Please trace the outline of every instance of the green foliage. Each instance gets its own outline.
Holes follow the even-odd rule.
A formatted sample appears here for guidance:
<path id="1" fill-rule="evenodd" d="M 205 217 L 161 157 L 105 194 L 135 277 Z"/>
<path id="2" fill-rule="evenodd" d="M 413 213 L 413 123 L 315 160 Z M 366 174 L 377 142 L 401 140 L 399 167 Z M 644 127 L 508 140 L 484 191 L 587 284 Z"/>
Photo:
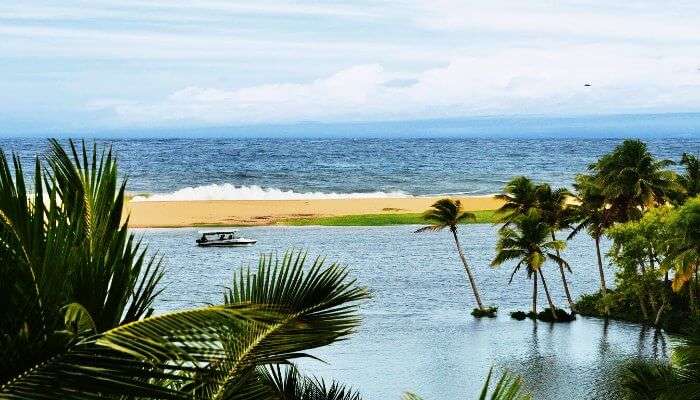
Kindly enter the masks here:
<path id="1" fill-rule="evenodd" d="M 498 209 L 496 213 L 499 218 L 498 222 L 502 222 L 504 227 L 513 223 L 516 218 L 527 213 L 531 209 L 536 207 L 537 202 L 536 187 L 533 181 L 528 178 L 523 176 L 512 178 L 506 185 L 502 193 L 495 196 L 498 199 L 504 201 L 504 204 Z"/>
<path id="2" fill-rule="evenodd" d="M 491 384 L 492 380 L 493 369 L 490 369 L 482 390 L 479 395 L 478 400 L 532 400 L 531 396 L 523 391 L 522 380 L 520 377 L 505 371 L 494 385 Z M 402 400 L 422 400 L 421 396 L 408 392 L 403 395 Z"/>
<path id="3" fill-rule="evenodd" d="M 82 399 L 101 398 L 120 395 L 155 398 L 229 399 L 234 398 L 268 399 L 270 386 L 285 389 L 285 383 L 294 382 L 316 393 L 322 392 L 334 399 L 357 399 L 358 395 L 335 384 L 327 387 L 321 380 L 313 384 L 295 375 L 283 375 L 277 368 L 301 357 L 309 357 L 307 351 L 347 338 L 359 324 L 358 304 L 369 297 L 367 290 L 348 278 L 347 270 L 335 264 L 326 267 L 322 259 L 316 259 L 305 271 L 306 255 L 301 253 L 286 253 L 282 259 L 271 256 L 261 257 L 256 273 L 243 268 L 226 294 L 223 305 L 174 312 L 132 322 L 86 338 L 68 349 L 66 353 L 37 366 L 0 388 L 0 392 L 23 399 L 62 398 L 79 390 Z M 262 374 L 260 368 L 267 366 L 274 368 Z"/>
<path id="4" fill-rule="evenodd" d="M 431 224 L 415 230 L 415 233 L 440 231 L 448 227 L 452 235 L 459 255 L 476 301 L 478 309 L 488 314 L 488 309 L 482 303 L 477 284 L 460 244 L 457 232 L 457 225 L 467 221 L 476 221 L 476 216 L 472 212 L 464 212 L 460 201 L 448 198 L 444 198 L 435 202 L 422 216 L 422 217 Z"/>
<path id="5" fill-rule="evenodd" d="M 521 267 L 525 266 L 528 277 L 537 272 L 547 259 L 557 262 L 567 263 L 553 252 L 557 250 L 562 250 L 566 247 L 564 241 L 550 240 L 550 228 L 541 218 L 538 210 L 532 209 L 526 214 L 514 220 L 515 228 L 502 228 L 496 249 L 497 253 L 491 265 L 497 267 L 508 261 L 517 262 L 511 276 L 511 282 L 514 275 Z"/>
<path id="6" fill-rule="evenodd" d="M 472 316 L 479 318 L 484 317 L 495 318 L 497 313 L 498 307 L 485 307 L 484 309 L 474 308 L 471 313 Z"/>
<path id="7" fill-rule="evenodd" d="M 361 400 L 361 396 L 358 392 L 343 386 L 335 382 L 327 383 L 323 380 L 309 378 L 304 376 L 293 366 L 285 368 L 278 366 L 267 368 L 259 368 L 258 373 L 261 384 L 269 394 L 269 399 L 290 400 Z"/>
<path id="8" fill-rule="evenodd" d="M 677 178 L 680 189 L 675 195 L 674 199 L 677 204 L 681 204 L 689 198 L 693 198 L 700 195 L 700 161 L 695 155 L 684 153 L 681 159 L 680 164 L 684 167 L 685 171 L 681 174 Z"/>
<path id="9" fill-rule="evenodd" d="M 123 222 L 124 183 L 119 184 L 115 160 L 110 150 L 100 151 L 94 145 L 90 151 L 83 145 L 81 150 L 71 142 L 69 147 L 70 155 L 55 141 L 51 141 L 51 150 L 45 165 L 36 159 L 32 183 L 25 182 L 23 166 L 17 157 L 13 157 L 11 167 L 4 153 L 0 150 L 0 277 L 0 383 L 23 371 L 61 353 L 85 331 L 101 332 L 146 316 L 159 290 L 157 286 L 162 274 L 159 260 L 147 257 L 144 247 L 128 232 L 127 224 Z"/>
<path id="10" fill-rule="evenodd" d="M 531 398 L 529 394 L 525 394 L 522 389 L 522 379 L 506 371 L 501 376 L 501 377 L 491 391 L 490 386 L 493 370 L 491 369 L 488 374 L 484 386 L 478 400 L 530 400 Z"/>
<path id="11" fill-rule="evenodd" d="M 535 194 L 537 200 L 536 207 L 541 214 L 543 221 L 549 226 L 551 231 L 555 232 L 564 229 L 569 228 L 573 217 L 572 210 L 569 206 L 568 202 L 573 196 L 569 190 L 565 188 L 558 188 L 554 189 L 548 184 L 544 183 L 537 186 Z"/>
<path id="12" fill-rule="evenodd" d="M 379 226 L 402 225 L 417 225 L 424 224 L 425 220 L 422 213 L 382 213 L 378 214 L 343 215 L 339 216 L 287 218 L 277 223 L 280 225 L 297 226 Z M 460 222 L 461 224 L 482 223 L 492 223 L 496 222 L 495 212 L 491 210 L 471 211 L 475 216 L 475 220 L 464 220 Z"/>
<path id="13" fill-rule="evenodd" d="M 594 238 L 598 238 L 602 236 L 605 229 L 612 222 L 607 219 L 606 210 L 606 199 L 601 188 L 597 183 L 595 177 L 590 175 L 580 174 L 575 177 L 574 187 L 576 191 L 575 199 L 577 201 L 571 205 L 571 219 L 574 226 L 572 231 L 569 236 L 569 239 L 585 229 Z"/>
<path id="14" fill-rule="evenodd" d="M 643 360 L 636 360 L 625 365 L 618 371 L 618 384 L 623 393 L 624 399 L 638 399 L 659 400 L 663 399 L 686 400 L 695 400 L 700 398 L 700 336 L 696 333 L 685 339 L 683 343 L 675 348 L 669 364 L 657 361 Z"/>
<path id="15" fill-rule="evenodd" d="M 464 211 L 460 201 L 446 198 L 437 201 L 426 211 L 422 215 L 423 219 L 431 224 L 419 229 L 415 232 L 438 231 L 447 228 L 454 230 L 458 224 L 466 222 L 472 222 L 476 221 L 476 217 L 473 213 Z"/>
<path id="16" fill-rule="evenodd" d="M 520 311 L 510 312 L 510 317 L 519 321 L 525 320 L 527 318 L 534 319 L 536 318 L 536 314 L 529 312 Z"/>
<path id="17" fill-rule="evenodd" d="M 581 296 L 576 303 L 576 310 L 581 315 L 613 319 L 646 324 L 652 322 L 643 317 L 638 295 L 633 291 L 618 287 L 616 290 L 608 290 L 605 296 L 598 292 Z M 691 314 L 688 305 L 688 292 L 672 292 L 667 286 L 668 300 L 668 305 L 659 322 L 658 327 L 672 333 L 687 334 L 689 329 L 695 327 L 697 318 Z M 653 292 L 661 291 L 662 282 L 658 282 L 659 287 L 653 288 Z"/>
<path id="18" fill-rule="evenodd" d="M 544 322 L 554 322 L 558 323 L 565 322 L 573 322 L 576 318 L 574 313 L 569 313 L 562 309 L 556 308 L 554 311 L 554 317 L 551 308 L 546 308 L 537 314 L 537 319 Z"/>
<path id="19" fill-rule="evenodd" d="M 675 173 L 666 168 L 673 163 L 669 160 L 656 160 L 648 150 L 646 144 L 639 140 L 630 139 L 617 146 L 612 152 L 605 155 L 588 168 L 593 171 L 596 184 L 600 189 L 609 206 L 606 212 L 610 220 L 616 222 L 625 222 L 641 218 L 644 211 L 652 206 L 666 203 L 672 193 L 678 189 Z"/>
<path id="20" fill-rule="evenodd" d="M 551 227 L 543 220 L 539 211 L 533 208 L 524 215 L 519 216 L 512 221 L 513 227 L 504 226 L 499 232 L 499 238 L 496 248 L 496 255 L 491 264 L 494 268 L 511 261 L 516 263 L 510 277 L 509 284 L 515 275 L 524 265 L 528 278 L 533 279 L 533 313 L 536 312 L 537 292 L 537 283 L 538 275 L 542 281 L 551 309 L 554 306 L 547 288 L 544 276 L 540 271 L 546 261 L 550 260 L 558 264 L 563 268 L 568 268 L 568 263 L 559 256 L 559 252 L 565 248 L 565 242 L 550 239 Z"/>
<path id="21" fill-rule="evenodd" d="M 666 243 L 668 256 L 664 263 L 666 268 L 674 270 L 674 290 L 678 290 L 690 281 L 692 285 L 697 285 L 696 278 L 698 265 L 700 264 L 700 199 L 690 199 L 683 205 L 672 213 L 668 219 L 666 230 L 667 232 L 667 239 Z"/>

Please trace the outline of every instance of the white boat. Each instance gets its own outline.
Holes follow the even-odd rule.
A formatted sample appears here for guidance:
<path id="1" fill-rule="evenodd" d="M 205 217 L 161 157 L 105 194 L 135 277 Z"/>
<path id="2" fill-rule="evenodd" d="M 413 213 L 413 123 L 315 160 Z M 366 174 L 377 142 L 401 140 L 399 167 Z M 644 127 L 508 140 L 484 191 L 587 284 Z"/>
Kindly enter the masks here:
<path id="1" fill-rule="evenodd" d="M 225 231 L 221 230 L 219 231 L 201 231 L 198 233 L 202 236 L 196 240 L 197 245 L 203 247 L 224 247 L 247 246 L 255 244 L 257 240 L 240 237 L 237 230 L 227 230 Z"/>

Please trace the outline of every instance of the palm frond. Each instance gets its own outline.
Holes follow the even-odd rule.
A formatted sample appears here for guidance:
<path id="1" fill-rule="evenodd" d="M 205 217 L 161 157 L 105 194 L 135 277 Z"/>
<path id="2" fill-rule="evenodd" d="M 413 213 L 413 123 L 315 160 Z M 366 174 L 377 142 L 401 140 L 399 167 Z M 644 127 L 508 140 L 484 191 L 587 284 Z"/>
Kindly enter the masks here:
<path id="1" fill-rule="evenodd" d="M 307 351 L 345 338 L 352 333 L 359 323 L 357 308 L 360 301 L 370 298 L 366 288 L 356 286 L 354 279 L 348 279 L 348 271 L 336 264 L 325 267 L 324 259 L 316 258 L 308 271 L 303 272 L 307 254 L 287 252 L 281 259 L 273 255 L 261 256 L 257 271 L 253 273 L 246 269 L 242 270 L 225 297 L 225 304 L 241 304 L 250 303 L 263 305 L 281 317 L 270 324 L 251 323 L 243 334 L 229 335 L 223 342 L 226 359 L 211 364 L 205 373 L 206 389 L 214 398 L 223 398 L 231 382 L 235 382 L 240 372 L 255 366 L 287 363 L 292 359 L 309 356 Z"/>
<path id="2" fill-rule="evenodd" d="M 308 271 L 304 270 L 306 254 L 287 252 L 282 259 L 272 256 L 262 257 L 256 273 L 243 269 L 226 295 L 224 305 L 169 313 L 125 324 L 72 346 L 68 352 L 46 362 L 17 378 L 1 389 L 3 394 L 20 394 L 22 399 L 54 398 L 70 391 L 81 392 L 84 399 L 99 398 L 119 386 L 128 388 L 127 394 L 155 398 L 174 398 L 193 395 L 210 399 L 227 398 L 267 398 L 253 374 L 260 366 L 288 364 L 292 359 L 308 356 L 307 351 L 346 338 L 360 322 L 357 313 L 358 302 L 368 298 L 368 292 L 348 277 L 347 270 L 335 264 L 324 266 L 324 260 L 317 258 Z M 335 384 L 328 385 L 318 380 L 318 392 L 332 399 L 357 399 L 356 393 Z M 172 387 L 161 388 L 157 383 L 158 379 L 173 382 Z M 85 361 L 89 358 L 105 361 L 101 364 Z M 101 385 L 103 380 L 111 380 L 113 385 Z M 24 393 L 27 387 L 34 387 L 31 393 Z"/>
<path id="3" fill-rule="evenodd" d="M 500 378 L 489 395 L 489 389 L 492 370 L 490 370 L 479 398 L 479 400 L 528 400 L 532 399 L 529 395 L 524 393 L 522 387 L 522 379 L 506 371 L 502 374 Z"/>

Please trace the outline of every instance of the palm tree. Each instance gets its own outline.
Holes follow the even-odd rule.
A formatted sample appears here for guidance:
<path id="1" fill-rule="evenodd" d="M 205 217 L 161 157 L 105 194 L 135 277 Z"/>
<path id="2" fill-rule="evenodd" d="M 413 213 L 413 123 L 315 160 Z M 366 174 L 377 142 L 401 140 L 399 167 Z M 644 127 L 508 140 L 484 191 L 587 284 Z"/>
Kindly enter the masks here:
<path id="1" fill-rule="evenodd" d="M 531 208 L 535 207 L 537 203 L 536 188 L 535 184 L 528 178 L 523 176 L 519 176 L 509 181 L 504 188 L 503 193 L 494 196 L 495 198 L 503 201 L 504 203 L 496 212 L 500 217 L 499 222 L 503 223 L 504 228 L 510 225 L 518 217 L 527 213 Z"/>
<path id="2" fill-rule="evenodd" d="M 639 140 L 626 140 L 610 153 L 603 156 L 588 168 L 594 172 L 595 179 L 597 184 L 610 207 L 609 212 L 614 222 L 623 222 L 639 219 L 645 210 L 656 204 L 664 204 L 677 187 L 675 174 L 666 168 L 673 163 L 669 160 L 656 160 L 648 150 L 646 144 Z"/>
<path id="3" fill-rule="evenodd" d="M 700 199 L 694 198 L 689 200 L 675 211 L 669 219 L 670 237 L 667 241 L 668 253 L 663 263 L 665 268 L 674 270 L 673 289 L 679 291 L 688 283 L 690 307 L 692 312 L 697 313 L 696 294 L 698 267 L 700 263 Z"/>
<path id="4" fill-rule="evenodd" d="M 550 227 L 543 220 L 538 210 L 532 208 L 528 213 L 515 219 L 513 228 L 507 227 L 501 230 L 499 240 L 497 244 L 497 253 L 491 265 L 497 267 L 508 261 L 516 261 L 517 263 L 511 275 L 509 283 L 521 267 L 525 266 L 528 278 L 533 278 L 533 289 L 532 312 L 537 314 L 537 276 L 539 276 L 543 285 L 553 318 L 557 319 L 555 306 L 550 295 L 542 269 L 546 260 L 550 260 L 568 267 L 568 263 L 554 252 L 558 250 L 562 251 L 565 247 L 565 243 L 557 240 L 550 240 Z"/>
<path id="5" fill-rule="evenodd" d="M 451 232 L 459 255 L 462 262 L 474 295 L 479 311 L 487 311 L 483 305 L 475 279 L 471 270 L 468 265 L 467 261 L 459 241 L 457 233 L 457 225 L 463 222 L 476 220 L 474 213 L 464 212 L 460 201 L 447 198 L 436 201 L 430 209 L 423 213 L 423 218 L 433 224 L 421 228 L 415 231 L 415 233 L 440 231 L 448 227 Z"/>
<path id="6" fill-rule="evenodd" d="M 298 399 L 349 400 L 359 399 L 359 395 L 336 384 L 328 386 L 321 381 L 300 377 L 294 368 L 281 370 L 297 359 L 308 357 L 307 351 L 348 338 L 359 324 L 358 307 L 369 295 L 367 290 L 348 278 L 348 270 L 336 264 L 328 266 L 318 257 L 307 270 L 305 253 L 289 253 L 280 258 L 262 255 L 256 273 L 245 267 L 235 278 L 231 288 L 225 294 L 223 304 L 168 313 L 125 324 L 96 335 L 89 333 L 83 335 L 65 352 L 29 369 L 0 387 L 0 397 L 29 399 L 70 398 L 78 392 L 81 399 L 122 398 L 187 399 L 265 399 L 276 398 L 295 399 L 294 394 L 317 395 Z"/>
<path id="7" fill-rule="evenodd" d="M 90 153 L 84 144 L 80 150 L 70 141 L 69 148 L 72 156 L 68 155 L 57 141 L 52 141 L 48 159 L 49 168 L 45 170 L 38 158 L 35 162 L 32 183 L 25 182 L 25 172 L 18 156 L 12 158 L 12 168 L 4 153 L 0 149 L 0 277 L 0 383 L 35 365 L 65 352 L 81 331 L 101 332 L 149 316 L 154 297 L 160 292 L 158 285 L 162 272 L 160 261 L 153 257 L 147 257 L 145 248 L 128 232 L 127 224 L 123 223 L 124 183 L 119 183 L 114 157 L 109 150 L 99 152 L 94 145 Z"/>
<path id="8" fill-rule="evenodd" d="M 537 207 L 541 214 L 543 221 L 549 226 L 552 240 L 557 241 L 556 232 L 570 227 L 572 215 L 569 201 L 572 196 L 568 189 L 564 188 L 552 189 L 550 185 L 545 183 L 538 185 L 536 189 Z M 564 264 L 558 263 L 559 268 L 566 297 L 572 311 L 575 311 L 575 306 L 569 289 L 569 285 L 566 279 Z M 558 249 L 555 249 L 556 256 L 561 257 Z"/>
<path id="9" fill-rule="evenodd" d="M 683 153 L 680 164 L 685 167 L 685 172 L 677 177 L 679 184 L 683 190 L 684 198 L 692 198 L 700 195 L 700 160 L 695 156 L 691 154 Z"/>
<path id="10" fill-rule="evenodd" d="M 605 198 L 600 188 L 597 184 L 594 177 L 590 175 L 577 175 L 575 180 L 574 187 L 576 191 L 576 202 L 572 204 L 572 219 L 577 222 L 567 239 L 569 240 L 585 229 L 594 240 L 596 251 L 598 268 L 601 285 L 601 290 L 603 295 L 607 294 L 607 289 L 603 264 L 603 260 L 600 245 L 601 239 L 608 224 Z"/>

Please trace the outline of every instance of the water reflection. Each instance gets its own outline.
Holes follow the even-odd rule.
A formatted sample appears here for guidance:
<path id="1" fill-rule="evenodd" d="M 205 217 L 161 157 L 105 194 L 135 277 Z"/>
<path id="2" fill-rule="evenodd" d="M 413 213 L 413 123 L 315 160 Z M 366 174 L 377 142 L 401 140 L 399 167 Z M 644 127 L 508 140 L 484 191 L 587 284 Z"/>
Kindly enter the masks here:
<path id="1" fill-rule="evenodd" d="M 151 248 L 159 249 L 167 258 L 166 289 L 157 307 L 163 310 L 221 301 L 221 286 L 229 286 L 232 272 L 242 265 L 254 265 L 259 253 L 295 248 L 309 248 L 312 254 L 323 254 L 348 266 L 360 282 L 372 290 L 374 298 L 362 308 L 363 324 L 351 339 L 312 353 L 327 362 L 304 361 L 302 367 L 307 371 L 354 385 L 370 400 L 398 399 L 403 391 L 412 390 L 429 400 L 472 398 L 479 390 L 490 367 L 506 368 L 523 375 L 528 389 L 539 399 L 615 399 L 611 380 L 619 363 L 634 357 L 668 357 L 667 337 L 661 332 L 633 324 L 582 317 L 569 324 L 511 320 L 508 312 L 529 307 L 531 289 L 527 279 L 518 279 L 507 285 L 509 269 L 492 269 L 488 266 L 493 255 L 495 228 L 483 224 L 463 229 L 465 247 L 487 303 L 499 305 L 499 317 L 492 319 L 475 319 L 470 316 L 472 297 L 451 242 L 440 235 L 412 235 L 413 226 L 374 228 L 247 228 L 245 235 L 259 239 L 258 246 L 242 249 L 201 249 L 191 245 L 196 234 L 194 229 L 142 230 Z M 574 297 L 596 290 L 598 282 L 592 241 L 582 235 L 572 241 L 564 255 L 573 267 Z M 565 297 L 554 268 L 549 268 L 551 292 L 556 303 L 565 305 Z"/>

